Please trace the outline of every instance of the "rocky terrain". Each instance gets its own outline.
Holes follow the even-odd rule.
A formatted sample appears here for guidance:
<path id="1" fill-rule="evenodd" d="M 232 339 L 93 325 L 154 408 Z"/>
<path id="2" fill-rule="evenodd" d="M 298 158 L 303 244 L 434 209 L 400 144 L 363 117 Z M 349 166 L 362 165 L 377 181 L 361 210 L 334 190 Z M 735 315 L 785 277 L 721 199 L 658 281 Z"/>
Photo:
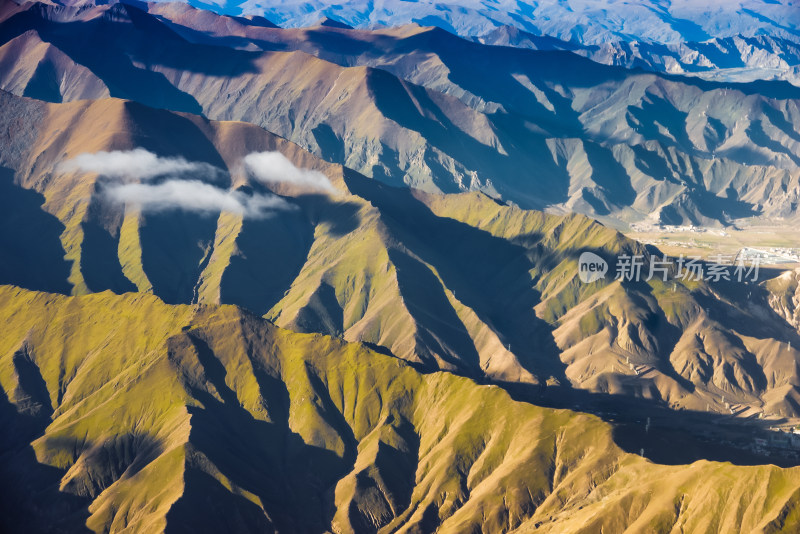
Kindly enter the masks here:
<path id="1" fill-rule="evenodd" d="M 584 213 L 618 226 L 642 219 L 670 224 L 725 225 L 743 217 L 792 218 L 796 212 L 800 174 L 796 153 L 800 138 L 797 127 L 799 89 L 784 82 L 714 83 L 600 65 L 570 52 L 526 50 L 482 45 L 453 36 L 441 29 L 415 26 L 369 32 L 326 26 L 294 30 L 222 16 L 209 25 L 210 14 L 175 3 L 135 7 L 121 4 L 77 8 L 14 3 L 6 6 L 0 41 L 0 89 L 54 102 L 111 96 L 136 100 L 151 106 L 196 113 L 218 120 L 241 120 L 254 123 L 295 142 L 319 156 L 391 185 L 407 185 L 430 192 L 482 191 L 523 207 Z"/>
<path id="2" fill-rule="evenodd" d="M 273 3 L 266 19 L 257 3 L 220 6 L 223 15 L 177 3 L 4 3 L 0 7 L 0 411 L 0 532 L 197 533 L 656 532 L 793 532 L 800 529 L 800 437 L 791 432 L 800 425 L 800 272 L 767 267 L 740 280 L 711 277 L 713 263 L 699 262 L 708 276 L 692 280 L 654 245 L 637 242 L 616 230 L 638 221 L 645 227 L 796 225 L 800 182 L 800 87 L 743 72 L 770 63 L 788 73 L 797 25 L 778 17 L 790 4 L 741 1 L 730 19 L 665 1 L 640 3 L 627 19 L 581 30 L 581 18 L 605 2 L 520 4 L 514 22 L 488 17 L 489 3 L 447 12 L 440 4 L 410 3 L 390 16 L 406 26 L 364 29 L 389 13 L 392 2 L 374 2 L 368 12 L 330 11 L 325 3 Z M 640 277 L 620 269 L 633 257 L 644 262 Z M 560 38 L 543 36 L 529 21 L 539 20 Z M 400 20 L 413 10 L 423 19 L 434 8 L 437 20 Z M 576 29 L 582 43 L 559 33 L 562 24 Z M 671 263 L 660 276 L 646 271 L 658 261 Z M 282 28 L 324 15 L 309 27 Z M 546 22 L 567 7 L 575 14 Z M 751 35 L 738 36 L 757 18 Z"/>

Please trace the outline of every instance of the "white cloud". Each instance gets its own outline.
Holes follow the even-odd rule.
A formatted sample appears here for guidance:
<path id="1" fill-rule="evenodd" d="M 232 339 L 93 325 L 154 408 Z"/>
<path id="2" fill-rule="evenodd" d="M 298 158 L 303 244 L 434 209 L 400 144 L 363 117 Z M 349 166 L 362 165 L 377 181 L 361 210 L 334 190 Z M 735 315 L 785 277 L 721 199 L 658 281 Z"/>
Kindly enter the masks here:
<path id="1" fill-rule="evenodd" d="M 195 162 L 190 162 L 180 157 L 161 157 L 143 148 L 137 148 L 129 151 L 101 151 L 94 153 L 84 153 L 60 164 L 57 169 L 63 172 L 81 171 L 95 173 L 109 177 L 145 180 L 165 175 L 187 174 L 191 173 L 206 178 L 213 178 L 225 172 L 207 163 Z"/>
<path id="2" fill-rule="evenodd" d="M 254 177 L 263 182 L 272 182 L 289 183 L 309 189 L 333 193 L 337 191 L 325 175 L 317 171 L 298 168 L 280 152 L 269 152 L 251 153 L 244 158 L 244 165 Z"/>
<path id="3" fill-rule="evenodd" d="M 104 194 L 107 199 L 113 202 L 136 205 L 145 211 L 161 211 L 171 209 L 208 213 L 224 211 L 242 215 L 249 218 L 268 218 L 273 212 L 291 210 L 296 207 L 277 196 L 258 194 L 248 195 L 241 191 L 230 191 L 209 184 L 194 180 L 168 180 L 157 184 L 132 183 L 111 185 L 106 188 Z"/>

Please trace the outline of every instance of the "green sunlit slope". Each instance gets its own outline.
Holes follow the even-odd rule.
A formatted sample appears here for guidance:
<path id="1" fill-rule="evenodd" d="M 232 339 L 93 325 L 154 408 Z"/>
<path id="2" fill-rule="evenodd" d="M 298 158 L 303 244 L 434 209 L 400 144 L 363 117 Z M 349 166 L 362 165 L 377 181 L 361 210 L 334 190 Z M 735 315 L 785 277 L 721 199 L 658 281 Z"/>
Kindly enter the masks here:
<path id="1" fill-rule="evenodd" d="M 1 456 L 3 493 L 1 521 L 15 529 L 24 524 L 29 533 L 47 525 L 77 533 L 86 527 L 94 532 L 323 532 L 517 531 L 568 532 L 618 531 L 645 532 L 706 532 L 792 529 L 797 525 L 796 496 L 800 486 L 800 470 L 698 462 L 688 466 L 664 467 L 622 452 L 613 443 L 609 426 L 596 418 L 512 401 L 503 390 L 446 373 L 420 374 L 404 362 L 331 337 L 289 332 L 231 306 L 169 306 L 150 295 L 96 295 L 68 297 L 0 287 L 0 316 L 5 327 L 0 343 L 0 411 L 4 430 Z"/>

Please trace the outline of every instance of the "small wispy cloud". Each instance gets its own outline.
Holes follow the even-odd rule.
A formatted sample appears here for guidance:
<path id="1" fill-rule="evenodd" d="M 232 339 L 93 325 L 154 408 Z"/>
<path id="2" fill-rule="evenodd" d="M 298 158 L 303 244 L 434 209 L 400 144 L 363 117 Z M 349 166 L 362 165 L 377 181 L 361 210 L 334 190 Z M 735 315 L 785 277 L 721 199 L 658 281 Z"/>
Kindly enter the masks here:
<path id="1" fill-rule="evenodd" d="M 254 177 L 260 181 L 270 183 L 288 183 L 308 189 L 333 193 L 337 191 L 326 176 L 320 172 L 296 167 L 292 162 L 279 152 L 268 152 L 252 153 L 246 156 L 243 161 L 246 168 Z"/>
<path id="2" fill-rule="evenodd" d="M 209 178 L 214 178 L 226 172 L 205 162 L 191 162 L 181 157 L 162 157 L 142 148 L 138 148 L 128 151 L 101 151 L 94 153 L 83 153 L 58 165 L 57 169 L 62 172 L 81 171 L 95 173 L 112 178 L 147 180 L 160 176 L 193 174 L 198 177 Z"/>
<path id="3" fill-rule="evenodd" d="M 277 211 L 289 211 L 297 208 L 276 195 L 254 194 L 249 195 L 237 190 L 228 190 L 195 180 L 168 180 L 161 183 L 137 183 L 113 184 L 106 187 L 104 191 L 105 198 L 112 202 L 135 206 L 144 211 L 154 212 L 176 209 L 193 212 L 206 213 L 228 212 L 255 219 L 267 218 Z"/>
<path id="4" fill-rule="evenodd" d="M 209 214 L 223 212 L 236 213 L 248 218 L 265 218 L 276 212 L 298 208 L 277 195 L 226 189 L 210 183 L 228 172 L 207 163 L 190 161 L 180 157 L 161 157 L 141 147 L 127 151 L 105 151 L 81 154 L 58 165 L 57 169 L 62 172 L 78 171 L 96 173 L 106 178 L 101 187 L 103 199 L 109 202 L 128 205 L 146 211 L 155 212 L 175 209 Z M 325 175 L 317 171 L 300 169 L 279 152 L 250 153 L 242 162 L 251 175 L 260 181 L 289 183 L 316 191 L 337 192 Z"/>

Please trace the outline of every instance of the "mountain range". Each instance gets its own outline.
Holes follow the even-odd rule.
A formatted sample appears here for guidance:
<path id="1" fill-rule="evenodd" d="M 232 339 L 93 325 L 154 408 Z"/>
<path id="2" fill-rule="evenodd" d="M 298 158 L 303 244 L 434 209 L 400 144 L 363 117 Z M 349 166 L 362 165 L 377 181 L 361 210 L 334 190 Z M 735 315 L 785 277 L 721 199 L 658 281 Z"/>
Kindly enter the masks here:
<path id="1" fill-rule="evenodd" d="M 500 46 L 509 46 L 545 50 L 567 50 L 602 64 L 622 66 L 630 69 L 637 68 L 657 72 L 695 76 L 712 81 L 749 82 L 760 80 L 785 80 L 800 87 L 800 45 L 795 41 L 778 38 L 768 35 L 719 37 L 700 42 L 692 41 L 665 44 L 661 43 L 617 41 L 588 45 L 571 41 L 564 41 L 548 36 L 537 36 L 511 26 L 503 26 L 475 39 L 482 43 Z"/>
<path id="2" fill-rule="evenodd" d="M 385 0 L 365 3 L 297 2 L 292 1 L 266 2 L 251 0 L 244 2 L 226 2 L 212 5 L 189 1 L 193 5 L 230 15 L 241 14 L 264 16 L 286 27 L 305 27 L 317 25 L 326 20 L 335 25 L 360 28 L 393 27 L 412 23 L 440 28 L 457 35 L 474 38 L 488 44 L 577 51 L 600 63 L 638 67 L 666 73 L 688 73 L 710 79 L 734 81 L 748 81 L 760 79 L 785 79 L 799 86 L 797 50 L 800 39 L 800 11 L 791 1 L 715 2 L 708 1 L 674 2 L 667 0 L 634 2 L 594 1 L 487 2 L 463 1 L 446 3 Z"/>
<path id="3" fill-rule="evenodd" d="M 0 364 L 2 435 L 2 525 L 11 532 L 425 532 L 506 531 L 525 532 L 668 531 L 681 528 L 695 532 L 754 530 L 779 533 L 797 528 L 798 469 L 699 461 L 691 465 L 657 465 L 617 447 L 610 426 L 596 417 L 517 402 L 497 386 L 483 386 L 448 373 L 421 374 L 403 361 L 327 336 L 289 332 L 231 306 L 171 306 L 150 295 L 98 295 L 67 297 L 0 287 L 0 310 L 4 326 Z"/>
<path id="4" fill-rule="evenodd" d="M 153 106 L 201 114 L 216 120 L 241 120 L 254 123 L 295 142 L 319 156 L 389 184 L 403 184 L 431 192 L 482 191 L 525 208 L 585 213 L 620 227 L 641 220 L 671 224 L 734 224 L 738 218 L 792 218 L 796 212 L 800 171 L 796 155 L 800 137 L 796 129 L 800 89 L 785 82 L 717 83 L 601 65 L 569 52 L 514 49 L 471 42 L 436 28 L 413 26 L 373 31 L 351 30 L 328 25 L 304 29 L 280 29 L 268 24 L 218 16 L 175 3 L 164 4 L 62 7 L 37 4 L 6 4 L 0 39 L 0 89 L 50 101 L 117 96 Z"/>
<path id="5" fill-rule="evenodd" d="M 676 408 L 727 413 L 734 402 L 746 416 L 761 412 L 777 417 L 800 416 L 800 382 L 796 361 L 800 338 L 795 326 L 792 285 L 757 285 L 608 281 L 585 285 L 578 278 L 577 256 L 590 249 L 613 262 L 619 255 L 656 253 L 581 215 L 557 216 L 507 206 L 479 192 L 444 196 L 383 185 L 346 168 L 321 161 L 295 145 L 250 124 L 212 121 L 113 99 L 53 105 L 5 94 L 2 98 L 5 183 L 5 256 L 17 258 L 18 264 L 8 264 L 2 282 L 32 289 L 79 295 L 94 292 L 149 292 L 172 304 L 235 304 L 295 331 L 321 333 L 371 345 L 429 370 L 444 370 L 501 383 L 528 384 L 535 395 L 571 395 L 573 390 L 649 400 Z M 283 154 L 289 164 L 329 180 L 331 190 L 297 188 L 292 183 L 263 181 L 245 164 L 257 154 Z M 187 169 L 180 180 L 153 177 L 120 182 L 114 157 L 155 174 L 180 162 Z M 245 208 L 256 203 L 270 207 L 266 215 Z M 183 184 L 180 198 L 169 196 L 176 183 Z"/>
<path id="6" fill-rule="evenodd" d="M 513 0 L 460 0 L 452 2 L 385 0 L 361 3 L 340 3 L 321 0 L 306 2 L 291 0 L 264 2 L 258 0 L 207 2 L 189 0 L 190 4 L 228 14 L 262 15 L 282 26 L 293 27 L 310 26 L 325 16 L 354 27 L 397 26 L 412 23 L 439 27 L 464 36 L 483 35 L 502 25 L 513 26 L 530 33 L 593 45 L 615 41 L 622 42 L 638 41 L 660 43 L 699 42 L 720 37 L 771 35 L 800 42 L 800 15 L 794 2 L 790 0 L 683 0 L 646 0 L 638 2 L 622 2 L 611 0 L 543 0 L 532 2 Z"/>
<path id="7" fill-rule="evenodd" d="M 797 225 L 800 194 L 800 89 L 788 82 L 798 46 L 789 3 L 743 0 L 717 17 L 695 2 L 602 2 L 433 4 L 376 2 L 363 10 L 320 3 L 225 4 L 214 7 L 220 14 L 179 3 L 29 2 L 0 5 L 0 440 L 0 532 L 166 532 L 399 533 L 792 532 L 800 529 L 800 459 L 793 430 L 800 422 L 800 269 L 764 268 L 746 281 L 679 278 L 671 266 L 668 279 L 614 276 L 623 258 L 665 262 L 665 253 L 617 231 L 634 222 L 735 226 L 740 220 Z M 580 270 L 587 253 L 609 271 L 592 282 Z M 744 73 L 772 61 L 782 81 Z M 580 23 L 596 9 L 610 10 L 599 24 Z M 699 31 L 714 37 L 700 46 Z"/>

